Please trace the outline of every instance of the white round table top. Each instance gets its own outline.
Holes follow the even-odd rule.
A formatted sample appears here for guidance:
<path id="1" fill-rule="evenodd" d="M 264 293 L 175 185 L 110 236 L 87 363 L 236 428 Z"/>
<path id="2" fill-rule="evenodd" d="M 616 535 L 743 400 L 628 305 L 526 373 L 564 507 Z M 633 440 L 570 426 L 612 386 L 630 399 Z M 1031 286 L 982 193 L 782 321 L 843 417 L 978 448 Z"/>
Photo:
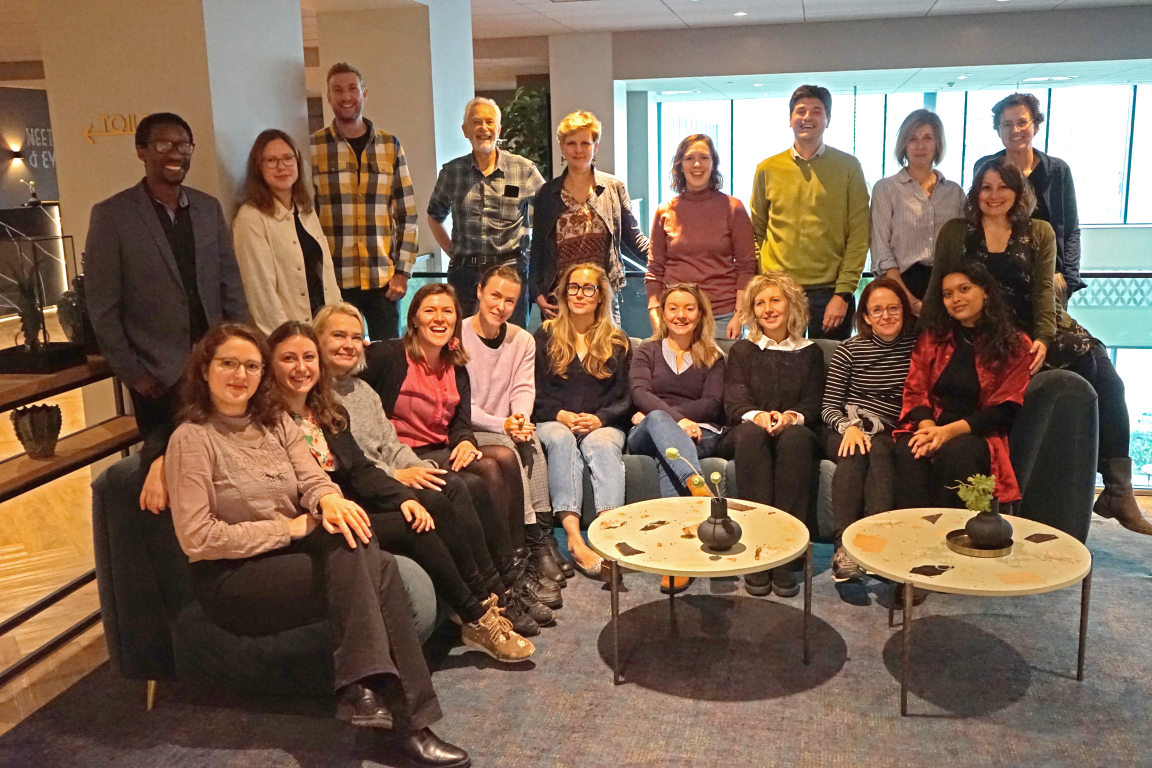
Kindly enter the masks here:
<path id="1" fill-rule="evenodd" d="M 1080 541 L 1065 533 L 1044 524 L 1013 516 L 1003 516 L 1013 527 L 1013 551 L 1004 557 L 984 558 L 963 555 L 948 548 L 945 538 L 950 531 L 963 528 L 974 512 L 956 509 L 924 508 L 890 511 L 861 519 L 847 528 L 842 539 L 846 552 L 865 570 L 898 582 L 910 582 L 919 587 L 938 592 L 988 596 L 1007 596 L 1036 594 L 1061 589 L 1079 582 L 1088 574 L 1092 561 L 1090 552 Z"/>
<path id="2" fill-rule="evenodd" d="M 800 520 L 776 508 L 736 499 L 729 499 L 729 516 L 741 526 L 742 538 L 729 551 L 716 552 L 706 549 L 696 536 L 696 527 L 710 516 L 710 498 L 680 497 L 649 500 L 628 505 L 604 513 L 588 527 L 588 536 L 592 549 L 602 556 L 632 570 L 664 575 L 694 577 L 724 577 L 758 572 L 791 562 L 805 553 L 810 540 L 807 528 Z"/>

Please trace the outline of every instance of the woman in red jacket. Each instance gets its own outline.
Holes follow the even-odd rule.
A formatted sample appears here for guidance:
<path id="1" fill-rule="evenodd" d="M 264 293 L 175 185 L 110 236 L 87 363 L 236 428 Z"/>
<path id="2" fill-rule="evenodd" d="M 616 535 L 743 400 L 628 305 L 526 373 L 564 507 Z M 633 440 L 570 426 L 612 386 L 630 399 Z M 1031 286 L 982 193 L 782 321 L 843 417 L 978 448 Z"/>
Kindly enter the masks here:
<path id="1" fill-rule="evenodd" d="M 896 490 L 897 507 L 963 507 L 954 486 L 974 474 L 996 475 L 996 497 L 1003 503 L 1021 499 L 1009 456 L 1008 432 L 1023 400 L 1030 376 L 1030 338 L 1016 329 L 1000 288 L 984 266 L 971 260 L 960 265 L 943 277 L 936 302 L 925 302 L 925 330 L 915 345 L 905 387 L 897 449 L 897 476 L 903 480 Z"/>

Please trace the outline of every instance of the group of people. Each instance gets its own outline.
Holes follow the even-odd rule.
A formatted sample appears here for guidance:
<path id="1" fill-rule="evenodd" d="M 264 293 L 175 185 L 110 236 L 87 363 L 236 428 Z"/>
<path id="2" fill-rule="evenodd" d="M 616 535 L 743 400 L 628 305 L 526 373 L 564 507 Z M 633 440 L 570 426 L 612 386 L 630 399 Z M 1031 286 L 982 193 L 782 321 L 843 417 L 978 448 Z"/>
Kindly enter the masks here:
<path id="1" fill-rule="evenodd" d="M 994 474 L 1001 502 L 1019 500 L 1006 438 L 1031 376 L 1046 366 L 1075 370 L 1099 393 L 1103 492 L 1094 509 L 1136 531 L 1152 533 L 1132 496 L 1124 390 L 1103 346 L 1064 311 L 1067 295 L 1079 288 L 1079 231 L 1069 168 L 1030 145 L 1043 114 L 1033 96 L 1015 93 L 993 109 L 1006 152 L 980 160 L 968 195 L 934 168 L 946 150 L 942 124 L 930 110 L 916 110 L 902 124 L 895 147 L 902 171 L 878 183 L 871 198 L 857 159 L 822 142 L 833 104 L 827 89 L 802 85 L 790 100 L 794 146 L 758 165 L 749 210 L 722 191 L 719 157 L 710 137 L 692 134 L 679 144 L 670 173 L 676 197 L 656 210 L 649 240 L 640 230 L 623 182 L 594 168 L 601 124 L 587 111 L 569 114 L 556 129 L 565 172 L 546 183 L 533 163 L 499 147 L 500 111 L 489 99 L 470 100 L 461 126 L 474 151 L 443 166 L 427 210 L 432 231 L 449 259 L 448 282 L 424 285 L 412 296 L 402 329 L 398 310 L 416 255 L 416 209 L 401 142 L 362 117 L 367 90 L 357 69 L 338 63 L 328 72 L 327 95 L 335 120 L 311 139 L 311 183 L 300 150 L 282 130 L 261 132 L 248 158 L 243 204 L 230 225 L 216 199 L 183 185 L 194 149 L 191 126 L 173 113 L 152 114 L 138 124 L 135 148 L 146 169 L 141 183 L 93 207 L 85 255 L 87 302 L 100 347 L 130 395 L 144 441 L 141 509 L 170 511 L 200 605 L 214 622 L 238 635 L 263 636 L 328 617 L 333 628 L 338 718 L 392 732 L 388 749 L 417 766 L 467 766 L 468 754 L 428 730 L 441 715 L 392 554 L 407 555 L 426 570 L 468 647 L 507 663 L 526 661 L 541 627 L 553 625 L 568 578 L 607 573 L 580 533 L 585 470 L 591 475 L 597 514 L 625 503 L 624 450 L 654 457 L 663 495 L 710 495 L 699 460 L 712 455 L 735 459 L 739 495 L 810 521 L 811 493 L 820 459 L 834 460 L 835 580 L 864 577 L 839 544 L 844 529 L 860 516 L 902 507 L 960 505 L 952 486 L 976 473 Z M 643 260 L 653 336 L 635 347 L 620 327 L 621 251 Z M 797 595 L 799 562 L 745 577 L 749 594 Z M 870 247 L 875 277 L 855 299 Z M 818 338 L 842 340 L 826 367 Z M 534 334 L 524 329 L 533 303 L 544 321 Z M 688 580 L 665 577 L 661 590 L 683 591 Z M 557 522 L 566 534 L 567 554 L 553 535 Z"/>

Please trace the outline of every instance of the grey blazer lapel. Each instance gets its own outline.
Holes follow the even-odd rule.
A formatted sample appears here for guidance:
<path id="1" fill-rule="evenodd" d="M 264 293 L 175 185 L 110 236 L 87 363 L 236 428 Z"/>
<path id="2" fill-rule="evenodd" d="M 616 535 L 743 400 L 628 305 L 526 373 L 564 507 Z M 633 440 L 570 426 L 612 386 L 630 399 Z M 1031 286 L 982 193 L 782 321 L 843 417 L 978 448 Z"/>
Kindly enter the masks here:
<path id="1" fill-rule="evenodd" d="M 141 217 L 145 227 L 151 235 L 167 266 L 178 284 L 182 284 L 182 279 L 167 237 L 159 220 L 153 203 L 142 181 L 134 189 L 137 211 Z"/>

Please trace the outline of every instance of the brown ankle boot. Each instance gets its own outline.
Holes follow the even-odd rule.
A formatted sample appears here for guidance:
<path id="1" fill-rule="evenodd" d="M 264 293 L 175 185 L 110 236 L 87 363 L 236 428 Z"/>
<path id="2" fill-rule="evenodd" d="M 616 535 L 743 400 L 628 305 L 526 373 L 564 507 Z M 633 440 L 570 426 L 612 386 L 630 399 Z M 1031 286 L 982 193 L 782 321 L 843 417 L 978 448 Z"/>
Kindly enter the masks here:
<path id="1" fill-rule="evenodd" d="M 1094 512 L 1103 517 L 1116 519 L 1121 525 L 1129 530 L 1146 535 L 1152 535 L 1152 524 L 1143 516 L 1134 494 L 1131 480 L 1132 462 L 1131 458 L 1111 458 L 1100 460 L 1098 468 L 1103 478 L 1104 487 L 1093 507 Z"/>

